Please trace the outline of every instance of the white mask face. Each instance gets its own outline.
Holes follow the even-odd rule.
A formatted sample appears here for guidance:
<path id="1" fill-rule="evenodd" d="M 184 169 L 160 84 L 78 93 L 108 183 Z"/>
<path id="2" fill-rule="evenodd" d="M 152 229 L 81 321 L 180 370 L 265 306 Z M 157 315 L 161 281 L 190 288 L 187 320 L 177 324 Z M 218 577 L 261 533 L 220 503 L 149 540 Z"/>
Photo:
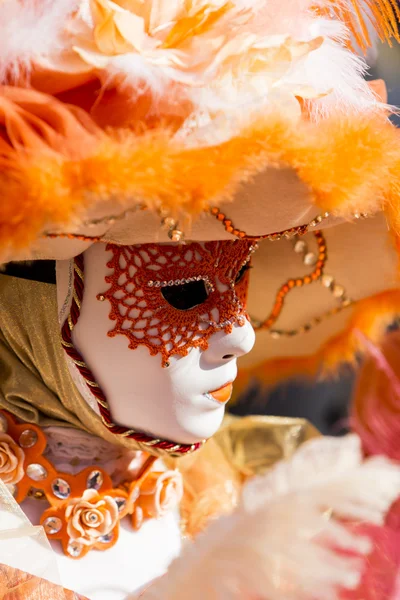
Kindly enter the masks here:
<path id="1" fill-rule="evenodd" d="M 164 360 L 160 354 L 151 355 L 143 339 L 128 337 L 128 328 L 135 333 L 136 322 L 124 323 L 124 328 L 113 337 L 107 335 L 115 328 L 115 321 L 110 320 L 110 303 L 108 298 L 104 301 L 97 300 L 111 287 L 104 279 L 113 271 L 107 264 L 114 254 L 102 244 L 95 244 L 84 253 L 85 271 L 85 288 L 79 319 L 72 333 L 73 343 L 84 359 L 107 398 L 113 420 L 117 424 L 150 434 L 156 437 L 184 444 L 192 444 L 212 436 L 218 429 L 223 418 L 226 403 L 230 397 L 232 384 L 237 374 L 236 359 L 252 349 L 255 339 L 254 332 L 248 320 L 244 317 L 243 307 L 239 302 L 232 312 L 232 325 L 230 333 L 225 327 L 216 328 L 208 333 L 206 348 L 188 344 L 186 355 L 171 354 L 168 358 L 169 368 L 162 368 Z M 58 303 L 61 308 L 67 294 L 69 274 L 69 261 L 59 261 L 57 268 Z M 225 313 L 228 287 L 217 278 L 211 283 L 215 288 L 214 295 L 217 305 L 225 298 Z M 200 288 L 186 288 L 168 288 L 177 291 L 179 302 L 192 300 L 194 294 L 205 291 Z M 196 308 L 176 310 L 181 323 Z M 208 312 L 218 320 L 218 307 Z M 143 298 L 152 291 L 154 304 L 154 290 L 145 288 Z M 200 339 L 203 331 L 199 327 L 199 332 L 192 340 Z M 132 339 L 137 346 L 133 349 L 128 347 Z M 129 291 L 135 293 L 134 284 Z M 173 244 L 162 247 L 174 248 Z M 159 288 L 156 293 L 164 293 Z"/>

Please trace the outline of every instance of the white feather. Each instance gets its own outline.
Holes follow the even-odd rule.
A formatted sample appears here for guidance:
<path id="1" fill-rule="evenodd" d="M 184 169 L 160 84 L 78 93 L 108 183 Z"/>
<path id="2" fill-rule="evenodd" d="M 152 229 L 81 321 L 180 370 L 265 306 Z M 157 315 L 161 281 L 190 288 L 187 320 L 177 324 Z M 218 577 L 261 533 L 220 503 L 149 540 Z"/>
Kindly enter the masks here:
<path id="1" fill-rule="evenodd" d="M 79 0 L 1 0 L 0 5 L 0 84 L 16 80 L 28 71 L 32 60 L 39 57 L 53 55 L 60 48 L 60 37 L 68 16 L 77 6 Z"/>
<path id="2" fill-rule="evenodd" d="M 392 503 L 400 493 L 400 468 L 384 458 L 363 461 L 359 441 L 356 435 L 341 439 L 321 438 L 308 443 L 288 462 L 281 462 L 265 476 L 256 478 L 246 486 L 242 504 L 231 516 L 221 518 L 191 544 L 186 546 L 181 556 L 173 562 L 167 574 L 155 583 L 140 597 L 144 600 L 241 600 L 253 598 L 261 600 L 336 600 L 338 587 L 354 590 L 359 583 L 363 566 L 362 557 L 372 549 L 368 539 L 348 530 L 340 518 L 380 523 Z M 346 555 L 335 550 L 349 550 L 356 553 L 358 557 Z"/>

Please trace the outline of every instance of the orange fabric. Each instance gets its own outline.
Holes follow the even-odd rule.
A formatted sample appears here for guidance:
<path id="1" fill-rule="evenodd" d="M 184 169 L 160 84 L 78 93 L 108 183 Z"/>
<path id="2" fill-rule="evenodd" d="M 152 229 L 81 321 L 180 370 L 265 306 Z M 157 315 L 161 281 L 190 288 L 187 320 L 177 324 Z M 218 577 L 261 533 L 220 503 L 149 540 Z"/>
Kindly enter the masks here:
<path id="1" fill-rule="evenodd" d="M 247 317 L 246 309 L 248 278 L 246 274 L 236 284 L 236 279 L 243 266 L 249 262 L 254 242 L 242 240 L 234 241 L 208 242 L 203 245 L 196 243 L 174 246 L 151 244 L 139 246 L 117 246 L 110 244 L 106 248 L 114 254 L 107 266 L 114 272 L 105 279 L 111 286 L 103 295 L 111 304 L 110 319 L 115 322 L 114 328 L 107 334 L 111 337 L 122 334 L 128 338 L 130 348 L 134 349 L 140 345 L 145 345 L 153 356 L 160 353 L 165 364 L 172 355 L 186 356 L 192 347 L 208 348 L 208 340 L 212 334 L 219 330 L 230 332 L 235 322 L 242 325 Z M 181 284 L 183 280 L 202 280 L 210 293 L 203 303 L 186 310 L 179 310 L 170 305 L 162 294 L 164 289 Z M 218 291 L 218 283 L 226 287 L 224 292 Z M 218 308 L 218 319 L 212 314 Z"/>
<path id="2" fill-rule="evenodd" d="M 389 290 L 357 302 L 346 327 L 342 332 L 328 340 L 316 354 L 303 357 L 290 357 L 270 360 L 248 369 L 240 369 L 234 387 L 236 397 L 245 390 L 251 381 L 255 379 L 263 385 L 271 386 L 288 379 L 299 377 L 332 376 L 341 365 L 346 363 L 352 365 L 356 362 L 357 353 L 361 353 L 364 349 L 362 341 L 358 335 L 358 331 L 376 343 L 384 336 L 388 327 L 400 313 L 400 290 Z M 305 344 L 307 334 L 304 334 Z"/>
<path id="3" fill-rule="evenodd" d="M 193 217 L 223 199 L 232 200 L 240 185 L 251 180 L 253 176 L 266 168 L 291 167 L 309 188 L 313 201 L 322 210 L 333 210 L 348 216 L 354 211 L 373 212 L 385 204 L 391 211 L 392 222 L 400 231 L 400 214 L 396 200 L 400 184 L 400 154 L 399 133 L 380 112 L 373 116 L 351 115 L 348 120 L 329 118 L 316 125 L 305 120 L 293 126 L 278 116 L 264 115 L 242 130 L 238 136 L 225 143 L 206 148 L 186 149 L 177 141 L 172 140 L 170 127 L 146 128 L 142 134 L 125 129 L 101 131 L 88 113 L 31 90 L 2 87 L 0 91 L 1 111 L 0 120 L 0 183 L 2 194 L 0 209 L 0 238 L 2 247 L 22 248 L 28 246 L 51 223 L 51 227 L 66 225 L 82 211 L 92 208 L 102 201 L 112 199 L 123 209 L 139 201 L 151 209 L 162 203 L 173 215 L 183 210 Z"/>
<path id="4" fill-rule="evenodd" d="M 2 564 L 0 564 L 0 600 L 89 600 L 82 596 L 27 573 Z"/>

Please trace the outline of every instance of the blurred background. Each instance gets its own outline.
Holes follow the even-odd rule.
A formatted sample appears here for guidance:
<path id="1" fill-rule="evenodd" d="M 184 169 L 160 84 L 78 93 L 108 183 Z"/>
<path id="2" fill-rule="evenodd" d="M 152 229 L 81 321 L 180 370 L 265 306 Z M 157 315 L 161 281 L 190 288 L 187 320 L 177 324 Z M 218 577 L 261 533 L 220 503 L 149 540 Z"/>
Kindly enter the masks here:
<path id="1" fill-rule="evenodd" d="M 255 385 L 239 398 L 236 404 L 231 407 L 230 411 L 235 415 L 260 414 L 305 418 L 312 422 L 322 434 L 333 435 L 342 435 L 348 431 L 348 408 L 354 384 L 354 374 L 350 368 L 343 368 L 341 372 L 336 374 L 335 378 L 327 381 L 289 381 L 272 389 L 262 391 Z M 388 44 L 378 44 L 376 53 L 370 55 L 369 60 L 370 67 L 368 75 L 368 79 L 384 79 L 388 92 L 388 103 L 400 108 L 400 45 L 394 42 L 391 48 Z M 400 115 L 392 115 L 393 122 L 400 128 Z M 394 323 L 392 328 L 396 328 L 398 323 Z"/>

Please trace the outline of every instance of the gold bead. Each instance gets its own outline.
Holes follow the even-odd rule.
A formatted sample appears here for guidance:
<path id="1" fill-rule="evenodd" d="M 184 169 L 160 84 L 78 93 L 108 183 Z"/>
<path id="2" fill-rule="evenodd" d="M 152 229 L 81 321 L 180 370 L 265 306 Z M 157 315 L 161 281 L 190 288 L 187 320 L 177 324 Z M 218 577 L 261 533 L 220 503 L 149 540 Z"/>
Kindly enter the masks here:
<path id="1" fill-rule="evenodd" d="M 305 241 L 303 240 L 299 240 L 295 243 L 294 247 L 294 251 L 297 253 L 302 253 L 306 251 L 307 249 L 307 245 Z"/>
<path id="2" fill-rule="evenodd" d="M 338 299 L 343 297 L 345 293 L 345 290 L 343 286 L 336 284 L 335 284 L 332 289 L 333 296 Z"/>
<path id="3" fill-rule="evenodd" d="M 173 242 L 179 242 L 183 241 L 184 235 L 184 234 L 182 231 L 175 229 L 171 231 L 168 234 L 170 238 Z"/>
<path id="4" fill-rule="evenodd" d="M 99 294 L 97 297 L 98 300 L 102 302 L 105 301 L 106 298 L 105 297 L 103 294 Z"/>
<path id="5" fill-rule="evenodd" d="M 305 265 L 310 266 L 316 264 L 317 260 L 317 256 L 312 252 L 308 252 L 304 257 L 303 261 Z"/>
<path id="6" fill-rule="evenodd" d="M 279 331 L 273 330 L 271 332 L 270 330 L 270 335 L 273 339 L 277 339 L 281 338 L 281 333 Z"/>
<path id="7" fill-rule="evenodd" d="M 323 286 L 327 288 L 330 288 L 332 285 L 334 281 L 334 279 L 331 275 L 325 274 L 322 277 L 321 281 Z"/>

